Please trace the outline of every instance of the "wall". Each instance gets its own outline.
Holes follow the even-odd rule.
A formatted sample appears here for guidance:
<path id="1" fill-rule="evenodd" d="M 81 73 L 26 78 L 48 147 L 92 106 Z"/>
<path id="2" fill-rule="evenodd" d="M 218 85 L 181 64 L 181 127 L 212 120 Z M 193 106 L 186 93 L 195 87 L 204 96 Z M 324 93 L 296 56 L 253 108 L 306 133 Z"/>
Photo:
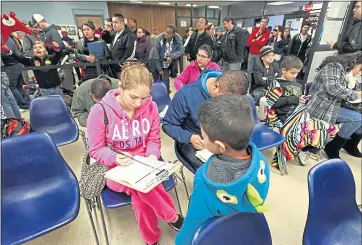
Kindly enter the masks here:
<path id="1" fill-rule="evenodd" d="M 14 11 L 19 20 L 30 20 L 32 14 L 37 13 L 43 15 L 48 22 L 52 24 L 72 25 L 76 24 L 75 18 L 75 14 L 80 15 L 101 15 L 104 19 L 108 17 L 108 13 L 106 1 L 102 2 L 61 2 L 56 2 L 2 2 L 2 13 L 7 13 L 11 11 Z"/>

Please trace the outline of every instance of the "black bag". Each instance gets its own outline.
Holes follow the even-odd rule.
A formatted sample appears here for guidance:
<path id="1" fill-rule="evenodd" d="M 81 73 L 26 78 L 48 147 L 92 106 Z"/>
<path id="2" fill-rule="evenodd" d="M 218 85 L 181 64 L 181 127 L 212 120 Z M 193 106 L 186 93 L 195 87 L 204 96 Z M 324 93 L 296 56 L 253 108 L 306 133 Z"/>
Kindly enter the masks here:
<path id="1" fill-rule="evenodd" d="M 31 131 L 31 127 L 29 123 L 23 119 L 15 118 L 8 118 L 4 119 L 1 119 L 1 138 L 5 138 L 19 135 L 23 135 L 28 133 Z"/>

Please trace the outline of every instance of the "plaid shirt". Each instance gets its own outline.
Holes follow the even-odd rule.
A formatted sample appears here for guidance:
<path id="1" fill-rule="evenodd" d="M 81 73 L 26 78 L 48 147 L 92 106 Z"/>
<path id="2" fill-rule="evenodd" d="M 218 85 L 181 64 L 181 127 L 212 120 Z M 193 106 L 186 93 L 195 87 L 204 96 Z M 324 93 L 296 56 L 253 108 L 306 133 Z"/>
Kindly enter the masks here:
<path id="1" fill-rule="evenodd" d="M 337 117 L 339 113 L 342 101 L 356 100 L 358 96 L 356 92 L 348 88 L 347 87 L 348 81 L 346 78 L 346 72 L 340 63 L 329 63 L 322 68 L 317 74 L 313 83 L 310 88 L 309 95 L 313 95 L 307 104 L 307 111 L 310 113 L 311 117 L 317 118 L 329 123 L 335 124 Z"/>

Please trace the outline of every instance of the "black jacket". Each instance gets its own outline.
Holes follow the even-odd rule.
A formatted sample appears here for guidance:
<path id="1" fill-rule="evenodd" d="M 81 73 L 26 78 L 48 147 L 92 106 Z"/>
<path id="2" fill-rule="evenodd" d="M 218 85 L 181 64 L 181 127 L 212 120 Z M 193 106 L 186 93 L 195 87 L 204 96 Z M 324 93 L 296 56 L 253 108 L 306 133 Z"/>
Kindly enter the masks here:
<path id="1" fill-rule="evenodd" d="M 197 36 L 198 32 L 197 31 L 193 33 L 186 47 L 185 52 L 186 54 L 190 54 L 191 59 L 189 60 L 196 60 L 197 56 L 198 49 L 203 45 L 206 44 L 212 47 L 213 47 L 213 42 L 209 34 L 205 31 L 198 37 Z"/>
<path id="2" fill-rule="evenodd" d="M 114 40 L 116 36 L 116 30 L 111 33 L 105 30 L 102 34 L 102 39 L 107 43 L 111 44 L 111 59 L 117 61 L 115 60 L 119 61 L 119 64 L 123 64 L 127 59 L 132 59 L 135 57 L 136 39 L 136 35 L 127 27 L 126 26 L 122 33 L 114 44 Z M 114 65 L 114 66 L 118 72 L 120 70 L 119 65 Z"/>
<path id="3" fill-rule="evenodd" d="M 256 88 L 260 87 L 264 89 L 265 90 L 267 90 L 270 83 L 272 81 L 277 78 L 281 76 L 281 72 L 278 63 L 274 62 L 267 69 L 264 65 L 264 64 L 261 59 L 257 59 L 255 63 L 254 70 L 254 75 L 253 73 L 254 79 L 251 85 L 251 92 L 255 90 Z"/>
<path id="4" fill-rule="evenodd" d="M 341 41 L 336 43 L 335 44 L 333 48 L 338 50 L 339 55 L 340 54 L 345 53 L 351 53 L 362 50 L 362 20 L 360 19 L 355 19 L 352 26 Z"/>
<path id="5" fill-rule="evenodd" d="M 299 57 L 304 63 L 305 59 L 306 51 L 312 39 L 310 34 L 309 34 L 303 43 L 301 39 L 301 34 L 297 34 L 292 38 L 290 50 L 289 55 L 293 55 Z"/>
<path id="6" fill-rule="evenodd" d="M 224 35 L 224 39 L 221 44 L 221 47 L 222 57 L 225 62 L 232 63 L 240 63 L 243 59 L 244 54 L 247 43 L 248 33 L 247 31 L 242 29 L 239 27 L 235 26 L 232 30 L 228 32 Z"/>

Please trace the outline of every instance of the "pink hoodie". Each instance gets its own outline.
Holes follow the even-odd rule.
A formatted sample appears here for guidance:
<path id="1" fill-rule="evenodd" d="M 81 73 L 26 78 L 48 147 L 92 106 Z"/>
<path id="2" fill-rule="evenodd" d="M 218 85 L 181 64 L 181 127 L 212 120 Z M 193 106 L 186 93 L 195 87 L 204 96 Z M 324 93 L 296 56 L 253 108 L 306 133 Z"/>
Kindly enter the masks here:
<path id="1" fill-rule="evenodd" d="M 175 79 L 174 84 L 176 90 L 180 90 L 179 89 L 187 84 L 194 82 L 197 80 L 200 74 L 200 70 L 197 64 L 197 61 L 192 61 L 179 76 Z M 205 68 L 208 69 L 218 70 L 220 71 L 221 69 L 219 65 L 213 62 L 209 62 L 208 66 Z"/>
<path id="2" fill-rule="evenodd" d="M 102 164 L 111 168 L 117 166 L 116 159 L 117 154 L 107 147 L 107 143 L 112 145 L 118 151 L 127 152 L 133 155 L 145 156 L 154 155 L 159 159 L 161 146 L 160 137 L 160 121 L 157 106 L 152 100 L 151 96 L 148 97 L 143 105 L 137 109 L 133 119 L 130 119 L 117 102 L 116 97 L 120 92 L 116 89 L 108 92 L 102 100 L 108 119 L 108 132 L 106 132 L 104 121 L 104 113 L 101 105 L 97 104 L 92 107 L 87 122 L 87 130 L 90 156 Z M 107 180 L 107 186 L 115 191 L 122 191 L 122 186 L 113 181 Z"/>

